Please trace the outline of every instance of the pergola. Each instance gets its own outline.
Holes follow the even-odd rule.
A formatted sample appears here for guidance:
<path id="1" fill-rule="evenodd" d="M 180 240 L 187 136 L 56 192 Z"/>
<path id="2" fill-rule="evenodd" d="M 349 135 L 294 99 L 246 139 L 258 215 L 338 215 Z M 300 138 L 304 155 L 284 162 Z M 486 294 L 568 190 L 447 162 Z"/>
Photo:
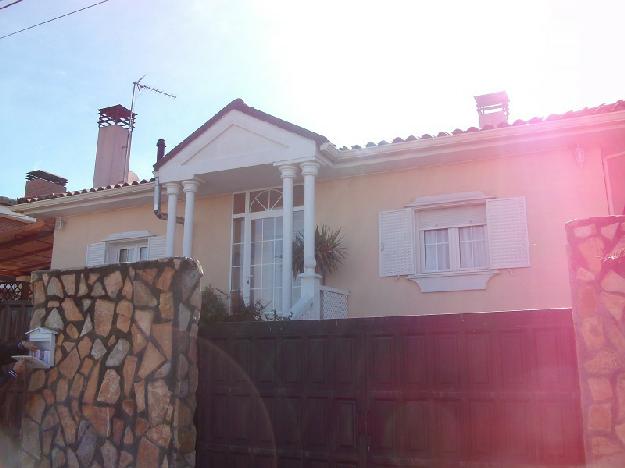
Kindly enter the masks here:
<path id="1" fill-rule="evenodd" d="M 28 275 L 33 271 L 43 269 L 49 269 L 51 258 L 54 233 L 54 219 L 36 219 L 27 217 L 3 216 L 0 211 L 0 276 L 12 278 Z"/>

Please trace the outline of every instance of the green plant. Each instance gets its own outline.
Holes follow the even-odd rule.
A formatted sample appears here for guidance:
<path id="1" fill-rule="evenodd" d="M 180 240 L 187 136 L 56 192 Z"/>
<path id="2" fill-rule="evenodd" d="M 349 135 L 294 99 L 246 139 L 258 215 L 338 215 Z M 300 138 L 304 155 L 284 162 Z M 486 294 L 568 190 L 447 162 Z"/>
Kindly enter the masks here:
<path id="1" fill-rule="evenodd" d="M 347 255 L 347 251 L 343 244 L 343 238 L 340 227 L 334 230 L 325 224 L 320 227 L 316 225 L 315 234 L 315 250 L 316 272 L 322 276 L 322 283 L 325 284 L 326 276 L 336 271 L 343 262 Z M 293 272 L 294 276 L 304 271 L 304 239 L 303 234 L 298 233 L 293 243 Z"/>
<path id="2" fill-rule="evenodd" d="M 268 311 L 267 306 L 258 300 L 253 303 L 246 304 L 239 292 L 229 294 L 219 289 L 210 286 L 202 290 L 202 302 L 199 327 L 205 327 L 212 323 L 219 322 L 242 322 L 246 321 L 279 320 L 289 320 L 291 316 L 281 316 L 273 309 Z"/>

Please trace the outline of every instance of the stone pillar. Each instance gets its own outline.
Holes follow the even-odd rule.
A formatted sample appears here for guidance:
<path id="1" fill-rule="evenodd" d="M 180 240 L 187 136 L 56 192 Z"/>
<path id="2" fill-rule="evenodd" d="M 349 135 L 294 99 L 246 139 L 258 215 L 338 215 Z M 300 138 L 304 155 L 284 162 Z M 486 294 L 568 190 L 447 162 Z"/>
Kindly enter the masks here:
<path id="1" fill-rule="evenodd" d="M 566 225 L 568 243 L 571 287 L 573 302 L 573 320 L 575 329 L 583 421 L 584 441 L 587 464 L 594 467 L 625 467 L 625 322 L 623 318 L 625 303 L 625 216 L 614 216 L 573 221 Z"/>
<path id="2" fill-rule="evenodd" d="M 170 182 L 165 184 L 168 196 L 167 211 L 166 247 L 166 257 L 174 257 L 175 244 L 176 222 L 176 217 L 179 188 L 179 184 L 176 182 Z"/>
<path id="3" fill-rule="evenodd" d="M 302 297 L 310 297 L 313 301 L 313 307 L 309 312 L 300 318 L 313 319 L 320 319 L 320 284 L 321 276 L 316 273 L 315 248 L 315 232 L 316 228 L 315 215 L 315 188 L 316 176 L 318 173 L 319 164 L 315 161 L 307 161 L 301 164 L 302 174 L 304 177 L 304 271 L 300 276 L 302 283 Z"/>
<path id="4" fill-rule="evenodd" d="M 292 165 L 285 164 L 279 167 L 283 184 L 283 244 L 282 267 L 282 308 L 283 314 L 288 315 L 291 309 L 292 285 L 293 274 L 292 261 L 293 229 L 293 180 L 296 174 L 296 168 Z"/>
<path id="5" fill-rule="evenodd" d="M 182 182 L 183 190 L 185 194 L 185 214 L 183 230 L 183 256 L 188 257 L 192 257 L 193 230 L 194 228 L 194 214 L 195 194 L 197 191 L 199 185 L 199 181 L 195 180 L 187 180 Z"/>
<path id="6" fill-rule="evenodd" d="M 193 420 L 196 405 L 197 371 L 197 333 L 200 303 L 200 266 L 191 259 L 164 259 L 137 263 L 109 265 L 97 268 L 33 273 L 34 309 L 30 327 L 44 326 L 58 331 L 54 368 L 30 372 L 22 428 L 22 467 L 46 466 L 194 467 L 196 430 Z"/>

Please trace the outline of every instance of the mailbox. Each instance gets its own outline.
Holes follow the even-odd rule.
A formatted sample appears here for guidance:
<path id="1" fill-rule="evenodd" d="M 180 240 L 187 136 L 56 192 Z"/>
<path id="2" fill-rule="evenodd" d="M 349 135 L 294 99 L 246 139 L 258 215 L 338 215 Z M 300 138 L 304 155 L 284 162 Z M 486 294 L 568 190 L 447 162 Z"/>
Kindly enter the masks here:
<path id="1" fill-rule="evenodd" d="M 54 355 L 56 340 L 56 331 L 43 327 L 38 327 L 25 333 L 27 334 L 29 341 L 34 343 L 37 347 L 37 349 L 29 353 L 29 355 L 17 356 L 12 357 L 19 360 L 26 360 L 32 367 L 39 368 L 49 368 L 54 366 Z"/>

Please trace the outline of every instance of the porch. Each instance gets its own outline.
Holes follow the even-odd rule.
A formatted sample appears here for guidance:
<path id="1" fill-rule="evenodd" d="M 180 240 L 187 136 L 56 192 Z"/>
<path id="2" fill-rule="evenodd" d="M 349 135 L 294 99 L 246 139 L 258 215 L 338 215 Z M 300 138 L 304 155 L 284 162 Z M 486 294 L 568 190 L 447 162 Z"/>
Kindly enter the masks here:
<path id="1" fill-rule="evenodd" d="M 182 255 L 188 257 L 198 256 L 194 249 L 194 238 L 202 238 L 203 232 L 198 229 L 196 220 L 206 215 L 196 208 L 196 198 L 220 194 L 233 194 L 230 267 L 230 292 L 241 296 L 247 304 L 260 301 L 281 315 L 297 319 L 346 318 L 348 311 L 348 292 L 323 285 L 315 260 L 316 200 L 316 180 L 327 165 L 320 148 L 327 140 L 323 137 L 250 108 L 240 101 L 235 101 L 166 155 L 163 140 L 159 141 L 154 186 L 154 210 L 159 219 L 166 219 L 167 224 L 163 255 L 170 257 L 176 254 L 176 234 L 180 223 L 182 230 Z M 303 239 L 303 272 L 293 272 L 293 243 L 298 235 Z M 183 216 L 177 210 L 184 197 Z"/>

